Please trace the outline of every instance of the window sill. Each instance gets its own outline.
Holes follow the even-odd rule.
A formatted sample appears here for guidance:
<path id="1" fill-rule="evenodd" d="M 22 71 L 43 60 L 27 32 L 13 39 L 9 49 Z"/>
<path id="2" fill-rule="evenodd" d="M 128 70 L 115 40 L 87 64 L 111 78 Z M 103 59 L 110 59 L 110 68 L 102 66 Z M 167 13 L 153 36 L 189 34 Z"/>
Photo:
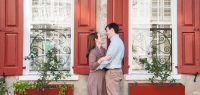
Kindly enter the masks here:
<path id="1" fill-rule="evenodd" d="M 149 80 L 147 79 L 152 77 L 152 75 L 148 74 L 125 74 L 124 77 L 125 80 Z M 181 79 L 181 75 L 179 74 L 172 74 L 171 77 L 175 79 Z"/>
<path id="2" fill-rule="evenodd" d="M 19 80 L 36 80 L 40 77 L 37 75 L 21 75 L 23 76 L 19 76 Z M 64 79 L 60 79 L 63 80 L 78 80 L 78 75 L 71 75 L 71 77 L 67 77 Z"/>

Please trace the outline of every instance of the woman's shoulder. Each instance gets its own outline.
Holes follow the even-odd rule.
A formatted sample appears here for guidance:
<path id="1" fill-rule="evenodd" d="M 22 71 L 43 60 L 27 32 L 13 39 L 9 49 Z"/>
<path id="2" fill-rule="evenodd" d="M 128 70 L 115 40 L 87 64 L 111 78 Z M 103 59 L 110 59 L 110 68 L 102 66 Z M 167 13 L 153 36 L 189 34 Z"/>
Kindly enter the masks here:
<path id="1" fill-rule="evenodd" d="M 92 54 L 96 54 L 97 52 L 95 48 L 94 48 L 89 52 Z"/>

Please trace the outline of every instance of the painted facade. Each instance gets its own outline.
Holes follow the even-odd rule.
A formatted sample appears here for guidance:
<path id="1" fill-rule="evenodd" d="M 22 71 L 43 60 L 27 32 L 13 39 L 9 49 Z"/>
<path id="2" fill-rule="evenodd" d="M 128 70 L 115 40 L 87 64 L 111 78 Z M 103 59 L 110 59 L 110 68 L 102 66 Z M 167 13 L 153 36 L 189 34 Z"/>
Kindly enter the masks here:
<path id="1" fill-rule="evenodd" d="M 174 70 L 172 76 L 177 79 L 177 82 L 180 82 L 185 85 L 185 91 L 186 95 L 200 95 L 200 80 L 198 76 L 197 75 L 196 82 L 194 82 L 194 74 L 178 74 L 178 70 Z M 105 31 L 104 29 L 107 24 L 107 14 L 108 16 L 107 9 L 107 0 L 96 0 L 96 31 L 100 32 L 100 33 L 104 34 L 103 37 L 105 42 L 105 44 L 107 40 L 106 39 Z M 65 81 L 66 83 L 73 84 L 74 84 L 74 95 L 87 95 L 87 79 L 88 75 L 82 74 L 77 74 L 72 78 L 71 78 L 68 80 L 62 80 Z M 128 83 L 135 82 L 147 82 L 146 79 L 149 75 L 147 74 L 142 76 L 140 73 L 132 73 L 132 74 L 129 72 L 135 72 L 129 69 L 128 74 L 124 74 L 124 78 L 121 83 L 121 95 L 128 95 Z M 177 32 L 178 31 L 177 26 L 177 17 L 178 19 L 177 13 L 178 1 L 171 0 L 173 8 L 172 9 L 173 13 L 172 18 L 173 18 L 172 23 L 173 32 Z M 17 75 L 14 75 L 10 76 L 6 76 L 6 83 L 9 88 L 9 92 L 11 92 L 11 93 L 5 95 L 13 95 L 13 92 L 12 83 L 20 79 L 25 80 L 26 80 L 25 77 L 22 77 Z M 175 58 L 173 62 L 179 62 L 178 61 L 178 48 L 177 43 L 179 42 L 175 39 L 177 39 L 177 33 L 171 35 L 173 35 L 173 40 L 176 40 L 171 44 L 177 49 L 173 49 L 175 53 L 173 54 L 173 58 Z M 176 63 L 173 68 L 174 69 L 176 69 L 175 66 L 178 66 L 178 63 Z M 130 27 L 130 17 L 128 18 L 129 24 Z M 58 84 L 62 82 L 60 82 L 55 82 L 55 84 Z M 107 47 L 107 44 L 102 45 L 105 47 Z M 27 13 L 27 11 L 24 11 L 24 13 Z M 133 63 L 128 63 L 129 65 Z M 140 0 L 136 0 L 134 1 L 138 1 Z M 131 16 L 131 14 L 128 15 Z M 25 23 L 24 26 L 26 26 Z M 130 31 L 130 29 L 127 30 Z"/>

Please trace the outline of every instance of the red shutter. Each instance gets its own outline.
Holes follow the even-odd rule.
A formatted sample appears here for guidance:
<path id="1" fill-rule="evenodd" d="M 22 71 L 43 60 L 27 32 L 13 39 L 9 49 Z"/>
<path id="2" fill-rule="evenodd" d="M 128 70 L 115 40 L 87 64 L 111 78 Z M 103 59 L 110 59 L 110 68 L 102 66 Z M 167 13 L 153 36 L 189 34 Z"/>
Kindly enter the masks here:
<path id="1" fill-rule="evenodd" d="M 200 72 L 200 55 L 199 57 L 200 50 L 199 52 L 200 46 L 200 27 L 199 22 L 200 24 L 200 18 L 199 20 L 200 14 L 200 10 L 199 6 L 200 2 L 199 0 L 178 0 L 178 73 L 189 73 L 193 74 L 197 72 Z"/>
<path id="2" fill-rule="evenodd" d="M 87 59 L 86 56 L 87 49 L 88 37 L 90 33 L 96 30 L 96 0 L 75 0 L 75 13 L 74 22 L 75 20 L 74 26 L 75 30 L 74 28 L 74 67 L 73 65 L 74 73 L 77 74 L 89 74 L 89 64 Z"/>
<path id="3" fill-rule="evenodd" d="M 107 9 L 107 22 L 108 24 L 112 22 L 114 22 L 118 24 L 120 29 L 119 34 L 120 38 L 123 40 L 125 47 L 125 53 L 124 58 L 122 63 L 123 65 L 123 73 L 127 74 L 128 72 L 129 65 L 128 64 L 128 0 L 108 0 L 107 5 L 108 6 Z"/>
<path id="4" fill-rule="evenodd" d="M 22 58 L 23 60 L 22 53 L 22 47 L 23 43 L 22 42 L 23 32 L 22 27 L 23 29 L 23 0 L 0 0 L 0 74 L 1 76 L 4 71 L 5 75 L 21 75 L 22 73 Z"/>

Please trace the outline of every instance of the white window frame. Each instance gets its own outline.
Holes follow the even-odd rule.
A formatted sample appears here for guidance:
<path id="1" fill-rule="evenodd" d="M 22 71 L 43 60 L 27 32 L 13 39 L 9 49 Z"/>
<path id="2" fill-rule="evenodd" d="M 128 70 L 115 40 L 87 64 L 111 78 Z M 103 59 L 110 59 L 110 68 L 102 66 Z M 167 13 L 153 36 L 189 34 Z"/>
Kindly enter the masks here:
<path id="1" fill-rule="evenodd" d="M 174 67 L 178 66 L 178 59 L 177 55 L 178 57 L 177 42 L 177 1 L 175 0 L 171 0 L 171 7 L 172 7 L 171 11 L 172 15 L 171 13 L 172 31 L 172 58 L 173 56 L 172 61 L 172 70 L 171 77 L 173 77 L 175 79 L 181 79 L 181 75 L 177 73 L 177 68 Z M 132 4 L 133 0 L 129 0 L 129 42 L 128 40 L 129 45 L 128 46 L 129 58 L 128 62 L 130 67 L 128 71 L 128 74 L 124 75 L 125 80 L 146 80 L 151 77 L 152 77 L 152 74 L 146 73 L 142 72 L 144 71 L 139 71 L 139 70 L 135 72 L 132 71 L 133 66 L 132 65 L 132 39 L 131 35 L 132 29 L 132 22 L 131 24 L 132 19 L 131 15 L 132 9 L 131 11 L 132 7 Z"/>
<path id="2" fill-rule="evenodd" d="M 30 37 L 31 21 L 31 6 L 30 8 L 31 4 L 31 0 L 24 0 L 24 20 L 23 39 L 24 39 L 23 42 L 23 58 L 26 58 L 24 57 L 28 55 L 29 55 L 30 51 Z M 71 15 L 72 19 L 71 23 L 70 27 L 71 25 L 71 40 L 72 38 L 71 47 L 71 62 L 70 73 L 72 74 L 71 77 L 67 77 L 67 78 L 61 80 L 78 80 L 78 75 L 75 75 L 73 72 L 73 67 L 72 69 L 74 61 L 73 58 L 74 60 L 74 39 L 73 41 L 74 37 L 74 0 L 70 0 L 72 1 L 71 9 L 72 13 Z M 27 61 L 26 61 L 23 59 L 23 67 L 27 67 L 24 69 L 23 70 L 23 75 L 21 76 L 19 76 L 19 80 L 36 80 L 40 77 L 37 74 L 37 72 L 33 73 L 30 73 L 29 70 L 29 64 L 31 64 Z"/>

